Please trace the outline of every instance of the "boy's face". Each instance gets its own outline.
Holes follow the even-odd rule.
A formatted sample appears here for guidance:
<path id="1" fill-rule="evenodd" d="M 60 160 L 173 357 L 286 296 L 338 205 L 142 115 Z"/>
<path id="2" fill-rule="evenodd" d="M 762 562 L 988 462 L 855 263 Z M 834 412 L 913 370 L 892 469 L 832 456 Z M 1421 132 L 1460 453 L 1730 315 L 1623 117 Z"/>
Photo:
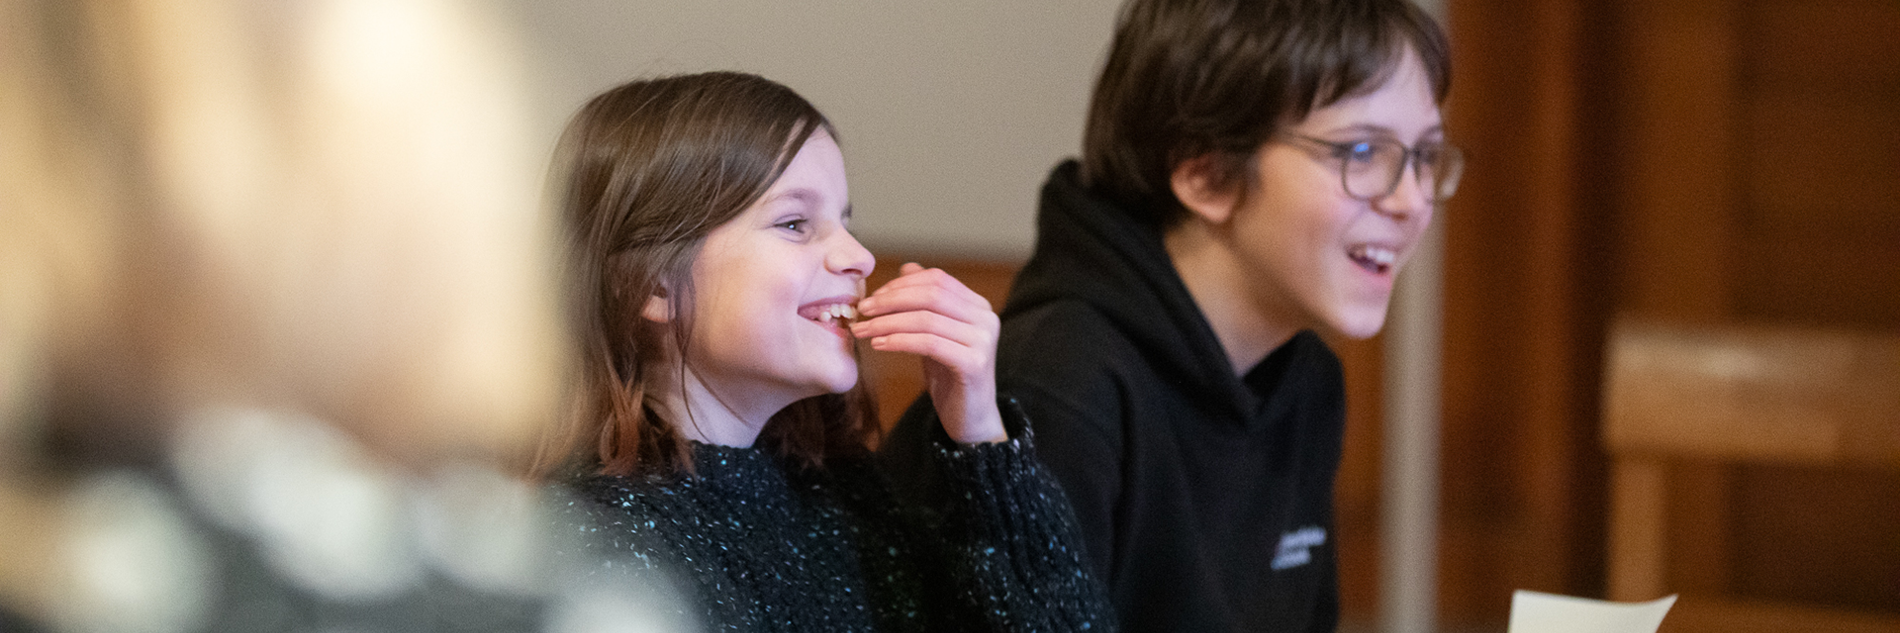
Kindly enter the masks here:
<path id="1" fill-rule="evenodd" d="M 1375 335 L 1382 329 L 1397 272 L 1412 255 L 1435 210 L 1432 192 L 1417 181 L 1415 172 L 1408 164 L 1397 187 L 1387 195 L 1364 200 L 1350 196 L 1341 183 L 1343 157 L 1320 144 L 1275 140 L 1266 142 L 1255 154 L 1253 178 L 1231 220 L 1234 242 L 1246 274 L 1250 304 L 1269 322 L 1296 329 L 1319 328 L 1357 339 Z M 1412 147 L 1422 142 L 1442 142 L 1442 119 L 1426 74 L 1415 53 L 1408 49 L 1399 67 L 1377 89 L 1316 110 L 1284 132 L 1332 143 L 1390 140 Z"/>

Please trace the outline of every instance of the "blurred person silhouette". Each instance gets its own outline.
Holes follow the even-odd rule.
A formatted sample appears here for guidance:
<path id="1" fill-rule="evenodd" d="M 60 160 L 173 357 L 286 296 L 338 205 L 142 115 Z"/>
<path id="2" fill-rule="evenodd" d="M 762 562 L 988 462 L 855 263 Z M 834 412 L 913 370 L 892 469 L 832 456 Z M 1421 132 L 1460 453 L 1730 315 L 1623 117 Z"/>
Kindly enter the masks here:
<path id="1" fill-rule="evenodd" d="M 713 629 L 739 631 L 1069 631 L 1113 629 L 1104 595 L 1080 556 L 1072 514 L 1053 480 L 1040 468 L 1017 406 L 996 399 L 993 368 L 997 320 L 987 301 L 942 271 L 905 263 L 898 277 L 865 296 L 875 259 L 848 231 L 853 210 L 835 129 L 810 103 L 787 87 L 750 74 L 716 72 L 639 80 L 611 88 L 585 104 L 562 136 L 556 174 L 570 246 L 571 308 L 581 382 L 571 423 L 547 447 L 540 469 L 576 492 L 567 519 L 583 546 L 609 559 L 599 575 L 658 570 L 692 588 L 687 608 Z M 921 356 L 940 423 L 930 431 L 928 465 L 954 488 L 958 502 L 929 517 L 894 502 L 869 451 L 878 427 L 859 370 L 855 340 L 876 349 Z"/>
<path id="2" fill-rule="evenodd" d="M 1446 140 L 1439 109 L 1451 81 L 1447 43 L 1437 22 L 1405 0 L 1133 0 L 1124 6 L 1091 103 L 1081 158 L 1057 166 L 1042 190 L 1036 250 L 1016 279 L 1001 316 L 998 389 L 1023 401 L 1047 462 L 1074 504 L 1094 570 L 1106 579 L 1124 629 L 1136 631 L 1332 631 L 1338 618 L 1332 484 L 1341 458 L 1345 403 L 1340 363 L 1318 333 L 1365 339 L 1381 330 L 1397 275 L 1461 174 L 1462 157 Z M 911 406 L 881 451 L 901 489 L 926 500 L 946 497 L 922 455 L 935 422 L 927 395 Z"/>
<path id="3" fill-rule="evenodd" d="M 681 629 L 665 586 L 635 577 L 617 585 L 568 573 L 592 562 L 560 559 L 543 498 L 530 482 L 502 474 L 525 466 L 532 443 L 558 408 L 563 350 L 552 288 L 552 228 L 540 205 L 539 178 L 512 38 L 476 4 L 450 0 L 44 0 L 0 0 L 0 416 L 0 631 L 179 633 L 199 631 L 641 631 Z"/>

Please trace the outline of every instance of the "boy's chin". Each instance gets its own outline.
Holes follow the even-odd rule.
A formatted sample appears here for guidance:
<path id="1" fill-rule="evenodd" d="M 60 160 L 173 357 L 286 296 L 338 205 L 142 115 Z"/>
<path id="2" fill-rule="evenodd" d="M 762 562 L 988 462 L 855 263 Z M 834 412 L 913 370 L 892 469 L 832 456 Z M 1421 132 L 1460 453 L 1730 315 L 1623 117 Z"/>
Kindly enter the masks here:
<path id="1" fill-rule="evenodd" d="M 1352 340 L 1365 340 L 1378 335 L 1384 327 L 1388 311 L 1382 307 L 1376 310 L 1369 309 L 1353 314 L 1341 315 L 1328 325 L 1334 335 Z"/>

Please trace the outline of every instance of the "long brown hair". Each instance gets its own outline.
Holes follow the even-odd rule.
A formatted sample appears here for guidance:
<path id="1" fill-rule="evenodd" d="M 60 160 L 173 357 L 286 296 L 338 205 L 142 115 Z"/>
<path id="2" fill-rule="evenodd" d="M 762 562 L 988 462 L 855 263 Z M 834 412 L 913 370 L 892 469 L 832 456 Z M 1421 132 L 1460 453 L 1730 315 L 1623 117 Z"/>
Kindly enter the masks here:
<path id="1" fill-rule="evenodd" d="M 683 372 L 694 322 L 691 268 L 708 233 L 744 212 L 777 180 L 804 142 L 818 129 L 834 134 L 830 124 L 814 106 L 787 87 L 751 74 L 715 72 L 641 80 L 621 85 L 592 98 L 573 118 L 558 144 L 554 177 L 566 232 L 569 312 L 579 364 L 571 417 L 543 446 L 534 470 L 540 477 L 575 468 L 612 475 L 690 470 L 689 445 L 676 427 L 659 416 L 657 385 L 672 383 L 662 372 Z M 771 418 L 758 440 L 809 466 L 819 466 L 827 455 L 865 451 L 877 429 L 868 393 L 861 380 L 851 391 L 800 400 Z M 660 325 L 642 317 L 642 308 L 651 296 L 662 296 L 671 305 L 672 322 Z"/>

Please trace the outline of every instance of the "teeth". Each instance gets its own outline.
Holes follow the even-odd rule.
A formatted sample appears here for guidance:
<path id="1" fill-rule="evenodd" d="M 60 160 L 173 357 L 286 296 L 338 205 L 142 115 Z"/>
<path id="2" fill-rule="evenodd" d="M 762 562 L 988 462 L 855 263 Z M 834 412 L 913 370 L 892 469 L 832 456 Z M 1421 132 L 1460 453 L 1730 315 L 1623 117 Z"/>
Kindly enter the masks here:
<path id="1" fill-rule="evenodd" d="M 1349 255 L 1356 259 L 1382 267 L 1391 267 L 1396 261 L 1396 251 L 1387 248 L 1365 245 L 1357 245 L 1350 250 Z"/>
<path id="2" fill-rule="evenodd" d="M 846 304 L 835 304 L 823 307 L 820 311 L 817 320 L 821 321 L 830 320 L 836 320 L 842 322 L 852 320 L 857 318 L 858 314 L 853 306 Z"/>

